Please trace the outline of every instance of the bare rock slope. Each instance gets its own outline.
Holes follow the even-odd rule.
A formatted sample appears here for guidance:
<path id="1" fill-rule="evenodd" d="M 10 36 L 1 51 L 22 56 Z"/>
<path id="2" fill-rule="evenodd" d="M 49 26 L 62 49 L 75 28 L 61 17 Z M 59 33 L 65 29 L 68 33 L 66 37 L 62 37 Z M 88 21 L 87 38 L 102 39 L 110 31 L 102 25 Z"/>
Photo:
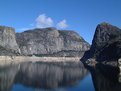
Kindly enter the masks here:
<path id="1" fill-rule="evenodd" d="M 23 54 L 28 55 L 32 55 L 32 54 L 40 56 L 40 54 L 43 55 L 50 56 L 50 55 L 52 56 L 81 56 L 85 51 L 89 49 L 90 45 L 81 37 L 75 32 L 73 31 L 66 31 L 58 30 L 55 28 L 44 28 L 42 29 L 36 29 L 25 31 L 21 33 L 17 33 L 16 35 L 17 39 L 17 42 L 22 53 Z M 80 50 L 81 51 L 80 55 L 79 54 Z"/>
<path id="2" fill-rule="evenodd" d="M 20 50 L 18 45 L 16 41 L 15 31 L 14 28 L 4 26 L 0 26 L 0 55 L 15 55 L 20 54 Z"/>
<path id="3" fill-rule="evenodd" d="M 75 56 L 73 57 L 77 56 L 81 57 L 84 53 L 86 51 L 90 48 L 90 45 L 80 36 L 75 32 L 73 31 L 62 30 L 58 30 L 55 28 L 50 28 L 34 29 L 25 31 L 21 33 L 15 33 L 15 32 L 14 28 L 4 26 L 0 26 L 0 55 L 28 55 L 45 56 Z"/>

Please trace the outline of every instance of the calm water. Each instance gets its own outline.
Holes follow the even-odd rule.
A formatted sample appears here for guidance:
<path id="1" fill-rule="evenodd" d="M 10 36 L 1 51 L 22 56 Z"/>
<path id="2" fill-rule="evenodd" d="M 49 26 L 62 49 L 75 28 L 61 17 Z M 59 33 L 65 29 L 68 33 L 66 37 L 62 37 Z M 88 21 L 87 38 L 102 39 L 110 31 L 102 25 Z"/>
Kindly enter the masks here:
<path id="1" fill-rule="evenodd" d="M 121 91 L 120 76 L 120 71 L 118 67 L 112 67 L 105 65 L 99 64 L 94 67 L 86 66 L 86 69 L 81 62 L 79 63 L 26 63 L 18 65 L 12 65 L 5 67 L 0 67 L 0 91 Z M 86 70 L 88 69 L 89 71 Z"/>

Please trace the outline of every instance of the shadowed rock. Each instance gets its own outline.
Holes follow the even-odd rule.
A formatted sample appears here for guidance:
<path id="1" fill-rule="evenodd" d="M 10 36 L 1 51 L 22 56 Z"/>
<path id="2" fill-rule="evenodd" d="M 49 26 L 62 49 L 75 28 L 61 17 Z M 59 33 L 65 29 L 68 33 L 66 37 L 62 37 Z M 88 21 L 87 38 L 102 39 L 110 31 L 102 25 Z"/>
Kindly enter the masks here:
<path id="1" fill-rule="evenodd" d="M 117 27 L 107 23 L 102 23 L 98 25 L 95 32 L 91 47 L 89 51 L 87 51 L 82 59 L 84 60 L 85 59 L 93 58 L 97 60 L 98 61 L 114 61 L 118 60 L 121 56 L 121 29 L 120 29 Z"/>
<path id="2" fill-rule="evenodd" d="M 98 64 L 93 68 L 88 66 L 86 67 L 90 70 L 92 77 L 93 82 L 95 89 L 95 91 L 121 91 L 121 83 L 120 78 L 121 78 L 119 74 L 120 74 L 120 71 L 118 66 L 115 66 L 107 65 L 99 63 L 100 64 Z"/>

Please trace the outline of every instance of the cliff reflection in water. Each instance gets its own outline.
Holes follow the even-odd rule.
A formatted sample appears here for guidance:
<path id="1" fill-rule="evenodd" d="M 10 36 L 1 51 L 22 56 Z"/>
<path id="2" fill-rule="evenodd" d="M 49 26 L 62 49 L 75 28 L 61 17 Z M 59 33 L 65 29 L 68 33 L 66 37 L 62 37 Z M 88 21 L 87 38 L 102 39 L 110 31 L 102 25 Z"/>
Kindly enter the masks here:
<path id="1" fill-rule="evenodd" d="M 90 70 L 92 77 L 93 82 L 95 89 L 95 91 L 121 91 L 121 84 L 120 77 L 121 79 L 120 74 L 121 73 L 118 66 L 117 64 L 117 66 L 113 66 L 108 64 L 109 65 L 101 63 L 98 63 L 94 66 L 96 67 L 87 66 L 86 68 Z"/>
<path id="2" fill-rule="evenodd" d="M 10 91 L 15 84 L 19 84 L 24 85 L 24 86 L 30 88 L 28 87 L 35 88 L 40 88 L 51 89 L 60 87 L 65 86 L 72 86 L 78 83 L 83 77 L 87 75 L 87 71 L 83 66 L 81 63 L 26 63 L 18 65 L 13 65 L 6 67 L 1 67 L 0 70 L 0 91 Z"/>

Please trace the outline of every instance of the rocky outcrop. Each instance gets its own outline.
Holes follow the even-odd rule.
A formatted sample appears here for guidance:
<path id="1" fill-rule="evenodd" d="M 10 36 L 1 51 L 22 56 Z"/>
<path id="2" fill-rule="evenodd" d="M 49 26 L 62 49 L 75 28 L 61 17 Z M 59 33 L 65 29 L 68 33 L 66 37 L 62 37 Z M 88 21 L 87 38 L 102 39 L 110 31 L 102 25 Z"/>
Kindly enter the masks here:
<path id="1" fill-rule="evenodd" d="M 83 58 L 84 59 L 94 58 L 98 61 L 111 61 L 118 60 L 121 56 L 121 29 L 120 29 L 117 27 L 107 23 L 102 23 L 98 25 L 96 29 L 92 43 L 90 50 L 86 52 Z"/>
<path id="2" fill-rule="evenodd" d="M 78 54 L 81 50 L 81 55 L 79 55 L 80 57 L 83 54 L 82 52 L 84 52 L 89 49 L 90 46 L 89 45 L 86 41 L 75 32 L 71 31 L 58 30 L 55 28 L 45 28 L 41 29 L 35 29 L 26 31 L 21 33 L 17 33 L 16 35 L 17 39 L 17 42 L 21 51 L 22 54 L 25 55 L 34 55 L 32 54 L 40 56 L 43 55 L 48 55 L 48 54 L 52 56 L 54 54 L 56 56 L 78 56 L 78 55 Z M 74 53 L 75 52 L 77 53 Z"/>
<path id="3" fill-rule="evenodd" d="M 1 48 L 0 52 L 1 50 L 0 55 L 11 55 L 20 53 L 20 50 L 17 43 L 16 44 L 16 39 L 15 30 L 13 28 L 4 26 L 0 26 L 0 50 Z"/>

